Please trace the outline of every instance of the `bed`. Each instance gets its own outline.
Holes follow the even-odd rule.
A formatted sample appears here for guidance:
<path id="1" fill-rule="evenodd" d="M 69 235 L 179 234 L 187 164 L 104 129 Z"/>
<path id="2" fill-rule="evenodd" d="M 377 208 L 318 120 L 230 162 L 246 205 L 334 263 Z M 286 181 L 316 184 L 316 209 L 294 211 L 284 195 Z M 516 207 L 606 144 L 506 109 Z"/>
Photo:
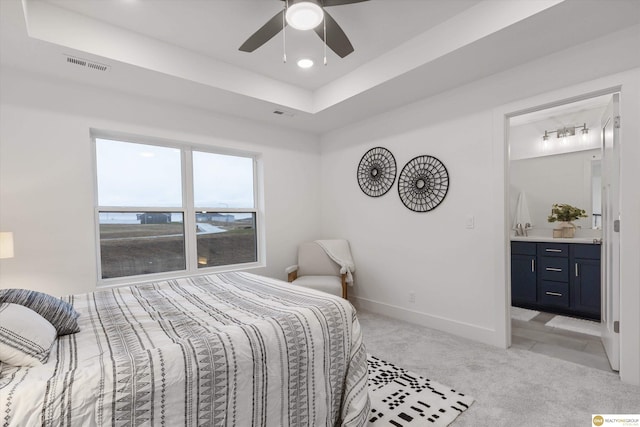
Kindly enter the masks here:
<path id="1" fill-rule="evenodd" d="M 358 321 L 352 305 L 340 298 L 292 286 L 281 281 L 243 272 L 235 272 L 178 279 L 109 289 L 65 298 L 80 315 L 77 320 L 80 332 L 56 337 L 44 364 L 23 368 L 0 363 L 0 415 L 3 425 L 30 426 L 144 426 L 360 426 L 365 424 L 369 409 L 366 354 Z"/>

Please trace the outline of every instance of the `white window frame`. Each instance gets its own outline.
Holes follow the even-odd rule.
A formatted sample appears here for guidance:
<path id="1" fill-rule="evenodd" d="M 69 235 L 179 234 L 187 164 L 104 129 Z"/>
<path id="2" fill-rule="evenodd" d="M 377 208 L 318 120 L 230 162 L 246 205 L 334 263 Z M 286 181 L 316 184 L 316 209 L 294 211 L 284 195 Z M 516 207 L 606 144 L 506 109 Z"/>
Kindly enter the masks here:
<path id="1" fill-rule="evenodd" d="M 204 145 L 179 142 L 159 138 L 134 135 L 101 130 L 91 129 L 90 136 L 93 162 L 94 194 L 94 219 L 96 258 L 97 287 L 101 288 L 114 287 L 138 283 L 222 272 L 245 270 L 265 267 L 265 237 L 262 176 L 262 154 L 258 153 Z M 253 163 L 254 208 L 237 208 L 201 207 L 210 212 L 231 213 L 255 213 L 256 241 L 256 262 L 198 268 L 196 224 L 196 212 L 202 211 L 194 207 L 193 170 L 193 151 L 250 158 Z M 181 156 L 182 198 L 182 207 L 151 207 L 139 206 L 131 207 L 109 206 L 99 206 L 98 197 L 97 161 L 96 139 L 102 139 L 180 149 Z M 183 218 L 186 269 L 182 270 L 128 276 L 102 279 L 102 269 L 99 212 L 109 210 L 120 212 L 182 212 Z"/>

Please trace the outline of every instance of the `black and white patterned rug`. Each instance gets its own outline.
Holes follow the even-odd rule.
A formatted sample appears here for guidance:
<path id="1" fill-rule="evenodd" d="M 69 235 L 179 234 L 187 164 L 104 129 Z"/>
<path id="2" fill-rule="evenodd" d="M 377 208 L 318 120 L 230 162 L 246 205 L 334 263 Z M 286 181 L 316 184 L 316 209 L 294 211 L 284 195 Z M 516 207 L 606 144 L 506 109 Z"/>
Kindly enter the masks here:
<path id="1" fill-rule="evenodd" d="M 369 420 L 369 426 L 393 426 L 397 427 L 410 426 L 447 426 L 473 403 L 474 399 L 448 387 L 420 376 L 370 355 L 367 356 L 369 381 L 368 389 L 371 400 L 371 408 Z"/>

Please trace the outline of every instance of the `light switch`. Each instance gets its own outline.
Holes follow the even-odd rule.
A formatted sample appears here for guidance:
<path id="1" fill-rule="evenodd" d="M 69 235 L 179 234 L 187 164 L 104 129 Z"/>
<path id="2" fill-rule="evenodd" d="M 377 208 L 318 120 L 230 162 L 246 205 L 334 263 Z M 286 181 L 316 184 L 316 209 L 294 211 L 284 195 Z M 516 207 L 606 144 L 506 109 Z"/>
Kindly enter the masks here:
<path id="1" fill-rule="evenodd" d="M 475 226 L 475 219 L 473 215 L 470 215 L 466 217 L 466 228 L 469 229 L 473 229 Z"/>

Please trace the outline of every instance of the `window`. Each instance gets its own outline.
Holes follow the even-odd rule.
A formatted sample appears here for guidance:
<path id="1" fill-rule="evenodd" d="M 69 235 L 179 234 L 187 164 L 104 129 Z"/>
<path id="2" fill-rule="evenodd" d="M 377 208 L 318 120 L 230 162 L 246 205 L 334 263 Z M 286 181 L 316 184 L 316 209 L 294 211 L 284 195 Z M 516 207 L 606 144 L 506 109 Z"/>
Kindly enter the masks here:
<path id="1" fill-rule="evenodd" d="M 185 272 L 194 272 L 204 268 L 219 268 L 232 265 L 256 263 L 258 259 L 257 209 L 255 185 L 255 159 L 250 156 L 222 154 L 184 146 L 157 145 L 95 137 L 96 182 L 97 192 L 96 213 L 99 244 L 99 278 L 103 280 L 153 274 L 174 275 Z"/>

